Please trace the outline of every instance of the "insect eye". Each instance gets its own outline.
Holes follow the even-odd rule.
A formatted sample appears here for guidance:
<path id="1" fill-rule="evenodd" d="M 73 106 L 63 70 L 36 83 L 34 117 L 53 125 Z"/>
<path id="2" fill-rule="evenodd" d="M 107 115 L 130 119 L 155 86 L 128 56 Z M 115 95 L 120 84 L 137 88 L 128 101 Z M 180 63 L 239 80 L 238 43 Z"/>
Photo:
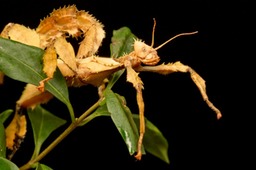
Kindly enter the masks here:
<path id="1" fill-rule="evenodd" d="M 146 52 L 147 51 L 145 47 L 143 47 L 142 50 L 142 52 Z"/>

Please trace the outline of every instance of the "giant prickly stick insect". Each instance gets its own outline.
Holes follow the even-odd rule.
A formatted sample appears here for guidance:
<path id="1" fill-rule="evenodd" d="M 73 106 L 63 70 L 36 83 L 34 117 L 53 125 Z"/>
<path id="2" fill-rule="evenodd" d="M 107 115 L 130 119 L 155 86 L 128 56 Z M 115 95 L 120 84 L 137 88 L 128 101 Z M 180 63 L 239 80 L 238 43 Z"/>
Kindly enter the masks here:
<path id="1" fill-rule="evenodd" d="M 139 40 L 134 40 L 133 51 L 116 59 L 96 56 L 96 54 L 100 46 L 105 35 L 102 24 L 91 15 L 84 11 L 77 10 L 76 5 L 55 9 L 49 16 L 42 20 L 36 29 L 30 29 L 22 25 L 13 23 L 7 24 L 1 33 L 1 37 L 7 38 L 18 41 L 25 44 L 35 46 L 44 49 L 45 53 L 43 57 L 44 64 L 44 68 L 47 78 L 39 82 L 38 86 L 27 84 L 20 98 L 17 102 L 15 115 L 12 121 L 6 129 L 6 144 L 9 149 L 16 151 L 20 144 L 26 133 L 26 128 L 24 127 L 26 123 L 25 117 L 19 113 L 22 108 L 33 108 L 37 105 L 48 101 L 54 96 L 44 89 L 44 83 L 51 79 L 57 67 L 59 68 L 63 76 L 66 78 L 68 86 L 73 86 L 77 87 L 90 84 L 98 87 L 100 97 L 104 99 L 103 93 L 105 81 L 110 75 L 119 70 L 125 69 L 127 74 L 127 81 L 131 83 L 136 90 L 137 102 L 139 110 L 140 126 L 137 154 L 135 156 L 136 159 L 140 160 L 142 156 L 142 149 L 143 137 L 145 132 L 144 105 L 142 93 L 143 87 L 143 83 L 137 73 L 144 71 L 149 72 L 155 72 L 161 74 L 168 74 L 176 72 L 190 73 L 191 78 L 199 90 L 204 100 L 207 104 L 217 115 L 218 120 L 221 116 L 221 112 L 210 102 L 206 93 L 206 87 L 204 79 L 190 67 L 179 62 L 157 65 L 160 60 L 157 50 L 175 38 L 185 35 L 191 35 L 198 32 L 182 33 L 177 35 L 168 40 L 158 47 L 154 48 L 154 39 L 155 21 L 152 33 L 152 42 L 150 46 Z M 75 53 L 73 47 L 66 39 L 69 35 L 76 38 L 83 36 L 84 37 L 81 42 L 77 53 Z"/>

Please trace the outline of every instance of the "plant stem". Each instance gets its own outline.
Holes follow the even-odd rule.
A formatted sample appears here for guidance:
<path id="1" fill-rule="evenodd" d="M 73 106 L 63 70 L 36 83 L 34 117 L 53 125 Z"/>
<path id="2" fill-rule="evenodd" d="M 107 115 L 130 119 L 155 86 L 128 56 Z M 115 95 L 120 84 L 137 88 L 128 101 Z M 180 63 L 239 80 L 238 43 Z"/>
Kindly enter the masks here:
<path id="1" fill-rule="evenodd" d="M 94 104 L 85 112 L 78 118 L 69 125 L 66 130 L 55 139 L 51 144 L 36 157 L 28 162 L 24 165 L 20 167 L 20 170 L 26 170 L 31 168 L 34 164 L 38 162 L 43 158 L 57 145 L 80 124 L 84 119 L 98 107 L 101 101 L 102 100 L 99 100 Z"/>

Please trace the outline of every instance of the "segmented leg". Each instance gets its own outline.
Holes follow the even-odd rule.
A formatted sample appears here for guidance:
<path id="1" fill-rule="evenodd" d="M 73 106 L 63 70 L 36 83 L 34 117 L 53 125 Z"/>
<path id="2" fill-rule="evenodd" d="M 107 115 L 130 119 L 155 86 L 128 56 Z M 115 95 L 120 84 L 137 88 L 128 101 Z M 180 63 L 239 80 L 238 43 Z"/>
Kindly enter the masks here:
<path id="1" fill-rule="evenodd" d="M 138 73 L 133 70 L 131 62 L 127 60 L 124 64 L 127 72 L 127 81 L 133 84 L 133 86 L 136 90 L 137 94 L 136 93 L 138 107 L 139 109 L 140 127 L 140 131 L 137 149 L 137 153 L 135 156 L 135 157 L 137 160 L 141 160 L 142 154 L 142 150 L 141 152 L 142 146 L 142 144 L 145 131 L 145 127 L 144 110 L 144 103 L 142 94 L 143 84 L 143 83 L 138 75 Z"/>
<path id="2" fill-rule="evenodd" d="M 169 74 L 175 72 L 181 72 L 185 73 L 186 72 L 190 73 L 191 78 L 198 88 L 201 94 L 203 99 L 212 110 L 216 113 L 217 117 L 217 119 L 219 119 L 223 116 L 222 115 L 219 109 L 215 107 L 211 101 L 208 98 L 206 91 L 206 87 L 204 79 L 190 67 L 181 63 L 182 62 L 176 62 L 174 63 L 164 64 L 156 66 L 141 66 L 136 68 L 136 71 L 142 71 L 155 72 L 161 74 L 165 74 L 163 75 Z"/>

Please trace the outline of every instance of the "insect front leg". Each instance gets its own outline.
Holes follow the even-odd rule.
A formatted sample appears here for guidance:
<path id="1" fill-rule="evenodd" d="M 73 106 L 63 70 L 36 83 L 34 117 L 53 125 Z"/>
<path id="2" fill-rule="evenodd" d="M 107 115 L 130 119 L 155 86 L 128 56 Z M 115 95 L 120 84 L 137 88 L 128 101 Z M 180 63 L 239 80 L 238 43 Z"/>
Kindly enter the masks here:
<path id="1" fill-rule="evenodd" d="M 175 72 L 181 72 L 186 73 L 186 72 L 190 73 L 191 78 L 198 88 L 201 94 L 203 99 L 212 110 L 216 113 L 217 117 L 217 119 L 219 119 L 223 116 L 222 115 L 219 109 L 214 106 L 213 104 L 208 98 L 206 91 L 206 87 L 204 79 L 190 67 L 186 65 L 185 65 L 178 61 L 178 62 L 159 65 L 157 66 L 141 66 L 136 68 L 136 71 L 142 71 L 155 72 L 161 74 L 165 74 L 163 75 L 169 74 Z"/>
<path id="2" fill-rule="evenodd" d="M 142 93 L 143 86 L 143 82 L 142 81 L 138 75 L 138 73 L 134 71 L 134 70 L 131 65 L 130 61 L 125 61 L 125 63 L 124 63 L 127 73 L 127 81 L 133 84 L 133 86 L 136 90 L 137 94 L 136 93 L 137 102 L 139 110 L 140 127 L 139 134 L 140 132 L 139 137 L 137 149 L 137 153 L 135 156 L 135 157 L 137 160 L 141 160 L 142 154 L 142 144 L 145 131 L 145 127 L 144 110 L 144 103 Z"/>

